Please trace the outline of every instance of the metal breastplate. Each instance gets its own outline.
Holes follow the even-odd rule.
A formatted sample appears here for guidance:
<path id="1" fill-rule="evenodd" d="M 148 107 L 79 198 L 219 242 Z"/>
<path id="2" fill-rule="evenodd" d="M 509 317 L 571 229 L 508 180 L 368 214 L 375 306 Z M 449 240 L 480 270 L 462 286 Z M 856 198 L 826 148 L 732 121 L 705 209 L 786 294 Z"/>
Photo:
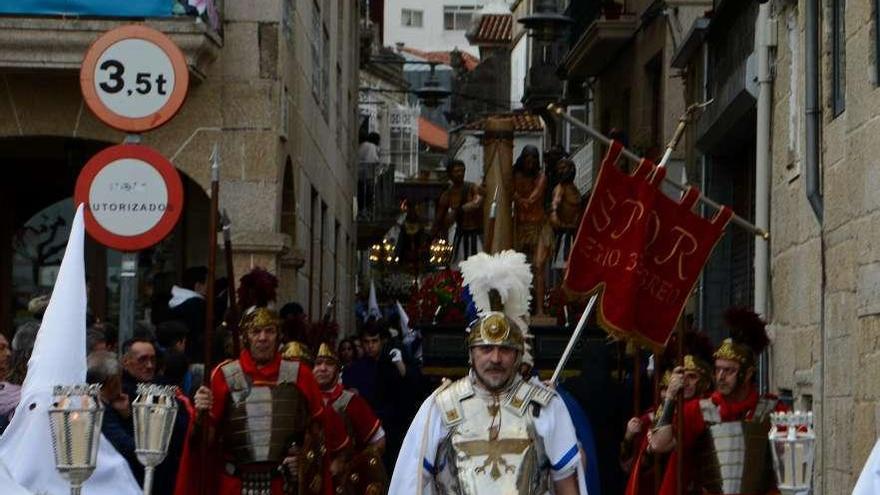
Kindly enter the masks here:
<path id="1" fill-rule="evenodd" d="M 297 362 L 282 361 L 278 379 L 275 383 L 253 383 L 250 377 L 243 372 L 238 361 L 232 361 L 221 368 L 230 390 L 227 407 L 226 420 L 222 433 L 224 449 L 232 455 L 233 462 L 239 466 L 251 464 L 266 463 L 278 464 L 283 460 L 292 442 L 301 444 L 310 418 L 307 398 L 296 385 L 299 367 Z"/>
<path id="2" fill-rule="evenodd" d="M 553 391 L 520 380 L 496 405 L 493 400 L 475 391 L 469 377 L 465 377 L 438 394 L 436 399 L 449 432 L 437 450 L 435 482 L 439 493 L 465 495 L 505 494 L 512 493 L 527 495 L 546 493 L 548 484 L 549 462 L 543 449 L 543 442 L 535 430 L 533 414 L 548 403 L 554 395 Z"/>
<path id="3" fill-rule="evenodd" d="M 698 462 L 697 481 L 705 492 L 713 494 L 762 494 L 772 489 L 774 485 L 768 437 L 770 428 L 769 415 L 775 405 L 775 401 L 761 399 L 751 420 L 721 422 L 717 406 L 709 399 L 700 400 L 700 406 L 703 418 L 707 425 L 706 433 L 697 441 L 697 451 L 703 454 Z"/>
<path id="4" fill-rule="evenodd" d="M 349 437 L 354 442 L 358 441 L 357 440 L 353 422 L 347 413 L 347 408 L 354 395 L 354 393 L 348 390 L 343 390 L 339 397 L 334 401 L 333 401 L 331 405 L 336 412 L 342 419 Z"/>

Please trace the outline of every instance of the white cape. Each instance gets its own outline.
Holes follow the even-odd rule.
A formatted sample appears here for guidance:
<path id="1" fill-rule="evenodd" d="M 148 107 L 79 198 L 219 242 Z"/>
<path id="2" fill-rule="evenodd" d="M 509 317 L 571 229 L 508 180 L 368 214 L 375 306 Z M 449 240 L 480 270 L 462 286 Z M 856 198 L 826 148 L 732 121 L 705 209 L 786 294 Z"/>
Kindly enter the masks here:
<path id="1" fill-rule="evenodd" d="M 878 440 L 873 449 L 861 473 L 852 493 L 854 495 L 875 495 L 880 494 L 880 440 Z"/>
<path id="2" fill-rule="evenodd" d="M 9 426 L 0 439 L 0 485 L 7 494 L 6 474 L 27 490 L 19 492 L 25 494 L 31 492 L 50 495 L 66 495 L 70 493 L 69 483 L 61 477 L 55 467 L 48 415 L 54 385 L 69 385 L 86 383 L 86 289 L 83 252 L 84 246 L 83 208 L 81 204 L 76 213 L 65 253 L 50 302 L 37 335 L 35 345 L 21 393 L 21 399 Z M 102 435 L 100 444 L 96 470 L 83 486 L 83 495 L 139 495 L 141 491 L 125 460 Z"/>

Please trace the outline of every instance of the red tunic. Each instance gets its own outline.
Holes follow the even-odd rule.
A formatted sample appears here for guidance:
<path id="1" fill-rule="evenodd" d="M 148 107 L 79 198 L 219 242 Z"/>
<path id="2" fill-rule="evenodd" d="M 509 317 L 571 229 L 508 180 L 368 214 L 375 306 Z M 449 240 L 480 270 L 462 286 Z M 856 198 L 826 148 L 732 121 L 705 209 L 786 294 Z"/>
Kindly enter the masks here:
<path id="1" fill-rule="evenodd" d="M 689 486 L 693 480 L 693 468 L 696 461 L 694 457 L 694 447 L 697 440 L 707 428 L 700 407 L 700 399 L 693 399 L 686 402 L 684 406 L 683 452 L 685 461 L 682 472 L 682 480 L 685 486 Z M 743 401 L 737 402 L 731 401 L 716 391 L 711 395 L 710 400 L 719 407 L 720 418 L 722 422 L 749 420 L 753 417 L 759 398 L 756 387 L 752 386 L 747 396 Z M 670 455 L 663 478 L 660 495 L 676 495 L 676 474 L 678 459 L 675 449 Z M 787 407 L 777 402 L 776 411 L 784 411 Z M 776 400 L 776 396 L 768 395 L 764 397 Z"/>
<path id="2" fill-rule="evenodd" d="M 301 362 L 296 384 L 307 398 L 312 417 L 320 421 L 323 427 L 325 446 L 329 453 L 336 453 L 346 447 L 349 441 L 342 419 L 330 408 L 325 407 L 320 389 L 312 374 L 311 369 Z M 254 385 L 265 383 L 275 383 L 278 378 L 281 362 L 281 355 L 277 352 L 274 359 L 264 366 L 256 366 L 248 350 L 242 350 L 239 360 L 243 372 L 250 377 Z M 211 374 L 211 388 L 213 396 L 213 403 L 210 415 L 211 423 L 215 429 L 220 428 L 225 417 L 225 411 L 228 402 L 229 388 L 224 375 L 220 368 L 225 362 L 217 366 Z M 241 483 L 240 478 L 227 474 L 222 465 L 225 459 L 217 458 L 212 472 L 219 474 L 219 485 L 215 491 L 210 490 L 206 492 L 222 495 L 241 495 Z M 333 490 L 329 474 L 329 463 L 325 463 L 324 484 L 324 494 L 331 495 Z M 272 495 L 283 495 L 283 481 L 279 476 L 272 480 Z M 188 470 L 196 470 L 201 469 L 196 465 L 191 465 Z M 213 485 L 212 480 L 208 481 Z"/>
<path id="3" fill-rule="evenodd" d="M 380 427 L 381 423 L 365 399 L 355 392 L 343 412 L 344 418 L 351 426 L 351 432 L 354 436 L 353 440 L 356 452 L 368 446 L 370 440 Z M 341 383 L 337 383 L 334 387 L 327 391 L 323 392 L 324 400 L 325 404 L 331 405 L 341 398 L 344 388 Z"/>
<path id="4" fill-rule="evenodd" d="M 655 493 L 657 486 L 655 479 L 655 468 L 653 466 L 645 466 L 647 443 L 647 433 L 653 426 L 654 412 L 654 408 L 652 408 L 639 417 L 642 425 L 642 430 L 633 439 L 631 443 L 633 452 L 632 457 L 622 461 L 629 464 L 629 475 L 625 491 L 625 495 L 652 495 Z"/>

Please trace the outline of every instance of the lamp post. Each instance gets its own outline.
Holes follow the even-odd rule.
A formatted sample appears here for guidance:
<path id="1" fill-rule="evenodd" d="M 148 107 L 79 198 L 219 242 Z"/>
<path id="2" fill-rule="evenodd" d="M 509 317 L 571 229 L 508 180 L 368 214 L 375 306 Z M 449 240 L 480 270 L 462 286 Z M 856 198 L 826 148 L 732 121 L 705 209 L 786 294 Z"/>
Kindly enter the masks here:
<path id="1" fill-rule="evenodd" d="M 104 407 L 99 397 L 100 385 L 83 385 L 55 386 L 53 393 L 53 405 L 48 409 L 56 467 L 62 477 L 69 481 L 71 495 L 80 495 L 83 483 L 92 475 L 96 465 Z"/>
<path id="2" fill-rule="evenodd" d="M 554 0 L 538 0 L 534 8 L 534 13 L 519 20 L 535 39 L 545 42 L 550 43 L 562 37 L 565 30 L 573 23 L 573 19 L 557 12 L 556 3 Z"/>
<path id="3" fill-rule="evenodd" d="M 813 428 L 813 412 L 802 412 L 798 411 L 793 413 L 775 413 L 771 415 L 772 426 L 769 436 L 778 489 L 785 495 L 809 495 L 812 490 L 812 479 L 816 437 Z"/>
<path id="4" fill-rule="evenodd" d="M 546 125 L 550 141 L 548 148 L 553 148 L 561 139 L 559 133 L 561 128 L 556 125 L 553 114 L 546 109 L 548 104 L 557 102 L 564 97 L 565 87 L 557 73 L 558 63 L 556 52 L 550 48 L 561 41 L 569 28 L 574 22 L 572 18 L 558 12 L 555 0 L 537 0 L 532 14 L 518 20 L 536 42 L 533 56 L 527 76 L 523 100 L 524 107 L 542 117 Z"/>
<path id="5" fill-rule="evenodd" d="M 178 407 L 175 395 L 175 387 L 146 384 L 137 384 L 137 397 L 132 404 L 132 413 L 134 426 L 135 452 L 139 461 L 145 467 L 143 490 L 144 495 L 150 495 L 152 489 L 154 470 L 166 457 L 176 415 Z"/>
<path id="6" fill-rule="evenodd" d="M 436 63 L 430 61 L 430 73 L 428 79 L 422 87 L 413 92 L 422 102 L 427 108 L 435 108 L 440 105 L 441 101 L 449 97 L 452 93 L 449 89 L 442 87 L 436 76 L 435 69 Z"/>

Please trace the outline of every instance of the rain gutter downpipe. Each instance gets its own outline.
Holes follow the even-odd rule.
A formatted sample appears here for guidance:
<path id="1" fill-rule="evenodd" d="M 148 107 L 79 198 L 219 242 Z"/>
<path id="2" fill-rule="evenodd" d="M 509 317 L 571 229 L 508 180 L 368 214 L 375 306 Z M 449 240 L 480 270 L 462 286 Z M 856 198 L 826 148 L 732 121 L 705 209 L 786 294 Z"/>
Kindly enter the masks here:
<path id="1" fill-rule="evenodd" d="M 772 20 L 770 16 L 770 3 L 766 2 L 759 5 L 755 34 L 755 49 L 757 53 L 757 77 L 758 87 L 756 137 L 755 182 L 755 226 L 769 233 L 771 158 L 771 123 L 773 80 L 771 68 L 771 47 L 775 45 L 775 39 L 772 39 Z M 765 320 L 769 319 L 768 295 L 769 291 L 769 240 L 759 236 L 755 236 L 754 274 L 755 278 L 754 303 L 754 310 L 761 315 Z M 762 393 L 766 393 L 769 388 L 769 378 L 768 353 L 764 352 L 759 359 L 759 386 Z"/>
<path id="2" fill-rule="evenodd" d="M 825 495 L 828 487 L 827 478 L 824 474 L 826 464 L 827 442 L 826 420 L 828 408 L 825 385 L 825 360 L 828 354 L 827 349 L 825 319 L 826 258 L 823 227 L 824 207 L 820 181 L 820 137 L 821 111 L 819 96 L 819 67 L 821 54 L 819 50 L 819 25 L 820 5 L 819 0 L 805 0 L 805 148 L 804 167 L 806 196 L 819 225 L 820 274 L 818 331 L 820 356 L 814 374 L 816 385 L 816 392 L 819 397 L 820 409 L 817 416 L 819 441 L 816 471 L 821 474 L 818 493 Z"/>

